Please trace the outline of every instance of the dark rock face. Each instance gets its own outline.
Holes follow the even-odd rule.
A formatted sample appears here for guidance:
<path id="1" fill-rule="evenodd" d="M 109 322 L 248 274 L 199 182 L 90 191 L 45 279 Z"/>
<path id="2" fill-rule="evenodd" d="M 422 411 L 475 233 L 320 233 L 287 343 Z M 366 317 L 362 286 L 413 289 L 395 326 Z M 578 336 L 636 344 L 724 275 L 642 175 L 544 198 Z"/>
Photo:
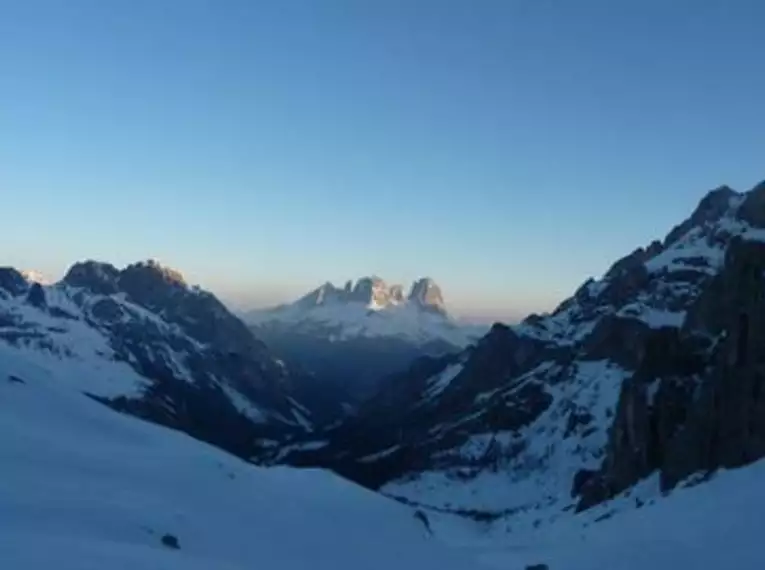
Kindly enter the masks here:
<path id="1" fill-rule="evenodd" d="M 735 240 L 728 249 L 724 269 L 710 284 L 691 310 L 684 328 L 655 331 L 650 338 L 644 355 L 634 376 L 623 385 L 607 448 L 607 456 L 599 473 L 581 486 L 582 499 L 578 508 L 586 508 L 619 493 L 655 471 L 660 471 L 662 487 L 667 490 L 696 472 L 708 472 L 719 467 L 739 467 L 765 456 L 765 353 L 758 348 L 765 345 L 765 244 Z"/>
<path id="2" fill-rule="evenodd" d="M 765 228 L 765 181 L 763 181 L 748 193 L 739 211 L 739 217 L 753 226 L 757 228 Z"/>
<path id="3" fill-rule="evenodd" d="M 33 306 L 42 309 L 47 306 L 45 292 L 42 287 L 39 283 L 33 283 L 30 287 L 27 296 L 27 302 Z"/>
<path id="4" fill-rule="evenodd" d="M 29 287 L 29 285 L 20 272 L 13 268 L 7 267 L 0 267 L 0 290 L 4 291 L 11 295 L 16 296 L 24 294 Z"/>
<path id="5" fill-rule="evenodd" d="M 119 270 L 110 264 L 93 261 L 86 261 L 72 266 L 64 277 L 64 283 L 76 287 L 83 288 L 94 293 L 106 295 L 114 294 L 118 292 L 116 281 L 119 276 Z"/>
<path id="6" fill-rule="evenodd" d="M 594 360 L 609 359 L 628 369 L 635 369 L 642 356 L 642 349 L 652 330 L 643 322 L 632 318 L 608 315 L 599 320 L 592 332 L 583 343 L 583 347 L 588 359 Z"/>
<path id="7" fill-rule="evenodd" d="M 386 283 L 381 279 L 373 276 L 374 277 L 365 277 L 358 280 L 354 288 L 348 301 L 355 302 L 366 303 L 373 301 L 383 304 L 387 303 L 389 299 Z"/>
<path id="8" fill-rule="evenodd" d="M 91 308 L 91 312 L 94 317 L 100 321 L 108 322 L 110 323 L 118 321 L 125 315 L 120 305 L 112 299 L 107 297 L 100 300 L 93 304 Z"/>
<path id="9" fill-rule="evenodd" d="M 334 402 L 328 401 L 325 407 L 331 416 L 341 412 L 337 405 L 344 402 L 353 405 L 373 395 L 382 377 L 405 371 L 412 362 L 421 356 L 440 356 L 458 351 L 454 346 L 439 341 L 418 346 L 397 338 L 352 338 L 341 342 L 315 334 L 306 334 L 277 327 L 254 326 L 250 328 L 256 336 L 264 340 L 272 351 L 292 368 L 305 370 L 311 377 L 306 376 L 309 386 L 327 394 Z"/>
<path id="10" fill-rule="evenodd" d="M 440 287 L 431 278 L 422 278 L 414 283 L 409 295 L 409 300 L 414 302 L 421 308 L 428 311 L 445 314 L 445 305 Z"/>

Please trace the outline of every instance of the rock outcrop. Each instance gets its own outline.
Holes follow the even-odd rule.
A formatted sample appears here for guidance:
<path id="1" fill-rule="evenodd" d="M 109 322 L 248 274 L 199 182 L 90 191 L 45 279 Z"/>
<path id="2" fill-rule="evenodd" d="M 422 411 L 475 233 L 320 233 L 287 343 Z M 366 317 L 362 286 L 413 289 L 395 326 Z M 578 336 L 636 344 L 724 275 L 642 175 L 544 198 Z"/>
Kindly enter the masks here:
<path id="1" fill-rule="evenodd" d="M 735 239 L 727 250 L 724 266 L 691 308 L 683 329 L 669 328 L 653 332 L 634 376 L 623 385 L 602 468 L 581 490 L 580 510 L 622 492 L 655 471 L 659 471 L 662 488 L 667 490 L 695 473 L 708 473 L 720 467 L 737 467 L 765 457 L 765 353 L 760 348 L 765 345 L 765 243 Z"/>

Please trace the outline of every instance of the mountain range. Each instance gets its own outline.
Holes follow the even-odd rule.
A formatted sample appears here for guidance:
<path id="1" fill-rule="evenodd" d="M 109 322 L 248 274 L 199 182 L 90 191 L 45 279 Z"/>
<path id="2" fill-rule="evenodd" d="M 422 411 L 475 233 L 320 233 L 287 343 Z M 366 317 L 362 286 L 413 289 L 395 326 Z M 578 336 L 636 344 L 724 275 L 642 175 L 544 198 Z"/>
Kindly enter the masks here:
<path id="1" fill-rule="evenodd" d="M 60 282 L 44 286 L 11 268 L 0 268 L 0 341 L 22 353 L 33 354 L 39 366 L 49 370 L 66 369 L 75 378 L 76 388 L 113 407 L 186 432 L 244 457 L 254 453 L 253 441 L 263 441 L 311 429 L 312 419 L 293 386 L 296 380 L 285 367 L 214 295 L 187 284 L 179 272 L 153 261 L 136 263 L 120 270 L 107 263 L 88 261 L 73 265 Z"/>
<path id="2" fill-rule="evenodd" d="M 99 529 L 144 554 L 155 528 L 140 517 L 184 528 L 195 537 L 196 555 L 230 560 L 249 546 L 239 531 L 205 537 L 178 505 L 191 501 L 235 529 L 238 521 L 254 521 L 238 502 L 241 496 L 273 514 L 277 507 L 245 485 L 235 494 L 223 480 L 244 479 L 280 499 L 285 511 L 265 524 L 285 528 L 299 520 L 290 504 L 311 505 L 306 488 L 326 493 L 343 505 L 343 516 L 403 521 L 410 512 L 422 532 L 445 536 L 521 537 L 524 544 L 490 556 L 504 567 L 522 567 L 548 557 L 564 568 L 669 568 L 679 561 L 692 565 L 727 563 L 722 546 L 728 541 L 745 554 L 738 567 L 757 568 L 757 522 L 765 498 L 760 481 L 765 451 L 765 186 L 765 182 L 744 193 L 723 186 L 707 193 L 690 216 L 662 237 L 617 260 L 599 279 L 588 279 L 550 314 L 531 315 L 518 325 L 495 324 L 481 335 L 456 323 L 447 313 L 439 287 L 431 279 L 418 280 L 408 293 L 377 278 L 364 278 L 340 288 L 325 284 L 293 304 L 238 319 L 212 294 L 189 285 L 179 272 L 151 260 L 121 268 L 92 260 L 74 264 L 60 282 L 48 284 L 12 268 L 0 268 L 0 373 L 3 401 L 10 402 L 0 444 L 14 459 L 13 477 L 20 494 L 0 492 L 0 512 L 22 512 L 23 537 L 87 527 L 89 537 Z M 52 519 L 47 528 L 35 516 L 34 496 L 44 487 L 49 501 L 67 496 L 83 473 L 94 486 L 125 472 L 134 474 L 107 488 L 113 503 L 99 503 L 99 525 L 84 517 L 80 526 Z M 416 348 L 392 366 L 382 366 L 371 355 L 390 340 Z M 156 458 L 176 457 L 193 471 L 163 479 L 169 470 L 153 468 Z M 386 527 L 386 535 L 402 541 L 412 565 L 422 564 L 420 547 Z M 48 470 L 65 473 L 60 493 L 51 481 L 22 482 Z M 364 492 L 338 479 L 322 480 L 315 468 L 327 469 L 374 492 Z M 317 362 L 353 360 L 337 373 Z M 227 508 L 199 498 L 217 489 Z M 13 555 L 26 561 L 37 549 L 13 547 Z M 165 505 L 156 494 L 154 480 L 175 502 Z M 157 508 L 132 507 L 132 496 L 141 496 Z M 181 433 L 245 460 L 235 461 Z M 307 544 L 329 560 L 321 539 Z M 386 511 L 381 495 L 400 503 Z M 295 348 L 296 335 L 314 343 Z M 320 518 L 328 512 L 324 504 L 311 512 Z M 720 512 L 719 505 L 731 503 L 736 509 Z M 281 466 L 314 468 L 301 473 Z M 282 488 L 273 473 L 283 473 Z"/>
<path id="3" fill-rule="evenodd" d="M 255 335 L 263 339 L 287 364 L 313 373 L 322 391 L 335 390 L 335 400 L 342 400 L 349 407 L 373 393 L 382 379 L 407 367 L 415 358 L 428 355 L 436 356 L 457 352 L 478 339 L 488 327 L 460 323 L 449 315 L 440 287 L 430 278 L 417 279 L 406 296 L 402 285 L 390 285 L 378 277 L 363 277 L 354 282 L 349 280 L 342 288 L 326 283 L 291 304 L 252 312 L 245 316 Z"/>
<path id="4" fill-rule="evenodd" d="M 294 464 L 324 466 L 400 500 L 441 511 L 472 514 L 485 520 L 513 520 L 513 525 L 550 523 L 571 511 L 582 511 L 621 495 L 652 476 L 665 493 L 698 474 L 708 478 L 716 469 L 742 466 L 765 455 L 764 384 L 762 343 L 765 338 L 765 182 L 743 194 L 724 186 L 708 193 L 689 217 L 664 236 L 616 261 L 601 279 L 589 279 L 550 314 L 530 316 L 517 326 L 494 325 L 488 335 L 459 354 L 418 360 L 405 372 L 390 379 L 348 422 L 311 438 L 324 444 L 291 445 L 278 459 Z"/>

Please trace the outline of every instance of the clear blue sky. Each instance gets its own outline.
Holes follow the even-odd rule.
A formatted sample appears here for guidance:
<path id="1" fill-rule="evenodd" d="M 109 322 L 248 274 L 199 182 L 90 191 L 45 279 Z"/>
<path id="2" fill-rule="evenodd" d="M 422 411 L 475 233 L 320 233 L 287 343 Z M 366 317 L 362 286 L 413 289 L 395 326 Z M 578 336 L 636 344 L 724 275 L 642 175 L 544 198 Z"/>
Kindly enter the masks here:
<path id="1" fill-rule="evenodd" d="M 122 264 L 152 256 L 183 271 L 192 280 L 237 303 L 266 303 L 291 298 L 326 280 L 338 281 L 373 273 L 404 283 L 424 274 L 436 278 L 457 313 L 503 317 L 550 308 L 590 275 L 600 275 L 614 259 L 665 233 L 692 210 L 703 192 L 724 182 L 744 190 L 765 177 L 765 2 L 757 0 L 498 0 L 494 1 L 398 0 L 208 0 L 0 0 L 0 263 L 39 269 L 56 277 L 76 259 L 95 258 Z"/>

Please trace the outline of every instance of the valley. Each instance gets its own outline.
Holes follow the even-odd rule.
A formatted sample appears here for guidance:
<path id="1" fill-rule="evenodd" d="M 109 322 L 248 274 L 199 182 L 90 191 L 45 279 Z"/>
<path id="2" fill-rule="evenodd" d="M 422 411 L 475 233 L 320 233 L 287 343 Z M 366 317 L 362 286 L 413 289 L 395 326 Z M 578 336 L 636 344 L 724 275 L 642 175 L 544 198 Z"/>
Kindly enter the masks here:
<path id="1" fill-rule="evenodd" d="M 327 284 L 292 305 L 239 320 L 212 294 L 188 284 L 180 273 L 151 260 L 119 268 L 96 260 L 75 263 L 60 282 L 40 284 L 34 273 L 0 268 L 0 452 L 4 458 L 0 494 L 1 556 L 15 568 L 41 568 L 63 558 L 66 568 L 245 568 L 264 563 L 281 568 L 527 568 L 542 563 L 553 569 L 716 567 L 756 568 L 759 549 L 755 535 L 765 497 L 760 481 L 765 447 L 763 344 L 765 340 L 765 183 L 743 193 L 723 186 L 707 193 L 690 216 L 659 239 L 617 260 L 600 279 L 590 279 L 549 314 L 532 315 L 516 325 L 495 324 L 482 335 L 449 319 L 440 289 L 431 279 L 416 282 L 410 294 L 371 277 L 341 289 Z M 321 366 L 324 357 L 341 367 Z"/>

